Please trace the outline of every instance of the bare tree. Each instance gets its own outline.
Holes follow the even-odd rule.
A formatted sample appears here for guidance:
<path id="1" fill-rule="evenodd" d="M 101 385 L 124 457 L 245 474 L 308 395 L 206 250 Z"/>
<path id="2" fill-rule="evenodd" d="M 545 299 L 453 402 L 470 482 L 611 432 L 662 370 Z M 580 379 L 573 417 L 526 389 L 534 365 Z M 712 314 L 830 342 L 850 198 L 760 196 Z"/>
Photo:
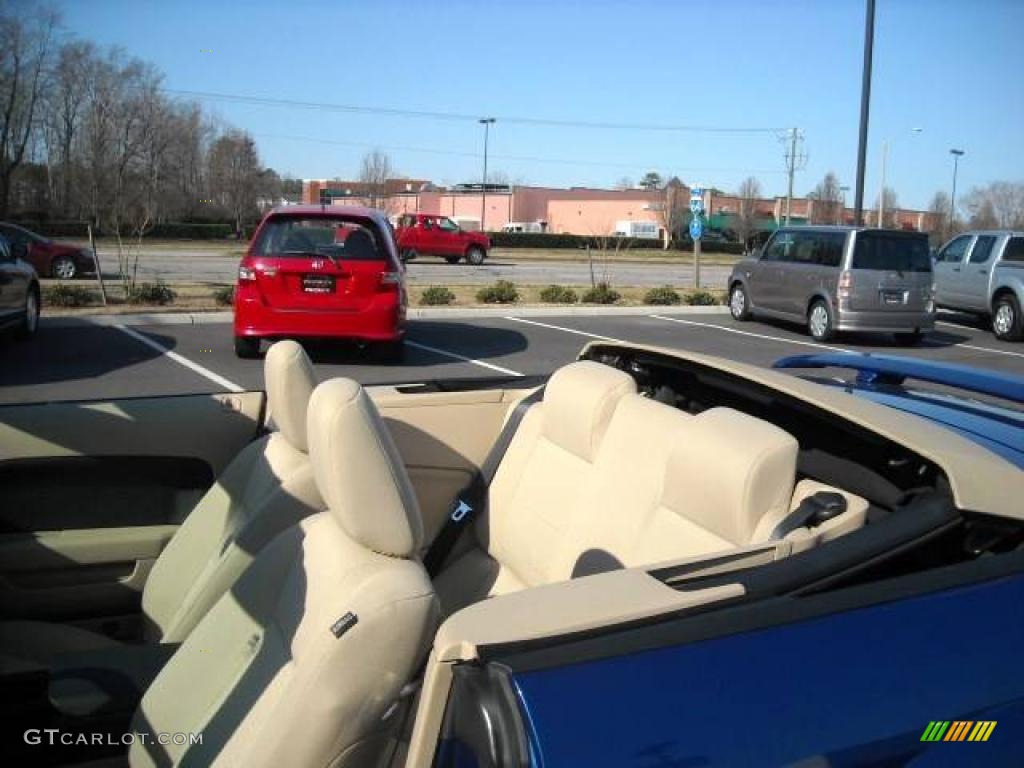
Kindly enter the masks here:
<path id="1" fill-rule="evenodd" d="M 622 191 L 633 189 L 635 185 L 632 179 L 627 176 L 622 176 L 615 184 L 615 189 Z"/>
<path id="2" fill-rule="evenodd" d="M 842 194 L 838 178 L 835 173 L 829 171 L 808 197 L 813 201 L 811 220 L 811 224 L 838 224 L 842 211 Z"/>
<path id="3" fill-rule="evenodd" d="M 925 224 L 925 228 L 933 245 L 937 245 L 949 234 L 947 227 L 950 211 L 950 198 L 948 193 L 940 190 L 934 194 L 928 206 L 928 214 Z"/>
<path id="4" fill-rule="evenodd" d="M 1024 228 L 1024 184 L 1001 181 L 996 181 L 985 187 L 976 187 L 964 198 L 964 206 L 970 217 L 970 227 L 975 228 Z"/>
<path id="5" fill-rule="evenodd" d="M 254 140 L 247 134 L 238 130 L 229 132 L 215 141 L 211 148 L 208 159 L 210 187 L 214 197 L 224 209 L 228 211 L 233 219 L 236 235 L 241 237 L 244 222 L 255 210 L 258 196 L 259 176 L 261 170 Z"/>
<path id="6" fill-rule="evenodd" d="M 95 48 L 91 43 L 75 41 L 62 45 L 58 53 L 51 80 L 44 97 L 44 117 L 43 122 L 44 140 L 47 150 L 47 163 L 51 179 L 51 198 L 55 200 L 58 209 L 67 216 L 70 212 L 74 179 L 73 151 L 88 100 L 88 90 L 84 85 L 90 75 L 96 56 Z"/>
<path id="7" fill-rule="evenodd" d="M 358 181 L 363 185 L 371 207 L 382 208 L 386 207 L 386 181 L 393 176 L 393 170 L 389 156 L 380 150 L 374 150 L 363 157 Z"/>
<path id="8" fill-rule="evenodd" d="M 736 219 L 736 230 L 741 243 L 746 247 L 751 237 L 756 230 L 757 210 L 757 204 L 762 194 L 761 185 L 755 177 L 748 177 L 740 184 L 738 192 L 739 206 Z"/>
<path id="9" fill-rule="evenodd" d="M 26 151 L 39 117 L 38 113 L 46 76 L 49 71 L 53 37 L 57 21 L 57 14 L 51 10 L 41 10 L 28 14 L 20 13 L 16 3 L 4 2 L 0 7 L 0 217 L 6 216 L 9 208 L 12 177 L 25 158 Z"/>
<path id="10" fill-rule="evenodd" d="M 678 238 L 689 217 L 689 196 L 681 181 L 673 176 L 665 186 L 663 193 L 663 199 L 658 205 L 658 217 L 664 231 L 663 238 L 663 249 L 667 250 L 672 240 Z"/>
<path id="11" fill-rule="evenodd" d="M 887 186 L 882 191 L 881 198 L 876 198 L 875 205 L 877 226 L 890 228 L 896 226 L 897 218 L 898 198 L 896 192 L 891 188 Z M 884 204 L 884 210 L 880 221 L 877 214 L 880 202 Z"/>

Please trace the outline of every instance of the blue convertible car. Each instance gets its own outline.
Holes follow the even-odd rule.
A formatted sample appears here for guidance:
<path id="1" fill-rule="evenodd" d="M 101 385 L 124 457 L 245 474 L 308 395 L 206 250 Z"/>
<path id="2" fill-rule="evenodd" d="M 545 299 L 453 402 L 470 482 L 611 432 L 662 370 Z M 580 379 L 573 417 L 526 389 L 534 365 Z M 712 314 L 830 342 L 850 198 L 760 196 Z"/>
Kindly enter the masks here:
<path id="1" fill-rule="evenodd" d="M 279 341 L 266 355 L 266 392 L 0 407 L 0 748 L 19 764 L 169 766 L 603 767 L 1021 765 L 1024 760 L 1024 518 L 1024 382 L 1013 377 L 887 356 L 819 355 L 782 360 L 775 371 L 687 352 L 601 341 L 544 380 L 445 381 L 366 387 L 344 378 L 318 383 L 299 345 Z"/>

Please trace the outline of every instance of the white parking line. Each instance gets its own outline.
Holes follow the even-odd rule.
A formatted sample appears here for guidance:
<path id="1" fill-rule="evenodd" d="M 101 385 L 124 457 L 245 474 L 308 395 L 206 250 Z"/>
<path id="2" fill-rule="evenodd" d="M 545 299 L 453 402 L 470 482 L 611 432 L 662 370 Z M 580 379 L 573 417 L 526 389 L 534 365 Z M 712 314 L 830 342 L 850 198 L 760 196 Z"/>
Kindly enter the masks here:
<path id="1" fill-rule="evenodd" d="M 406 339 L 405 344 L 411 347 L 472 364 L 508 375 L 519 377 L 524 376 L 525 374 L 476 359 L 470 358 L 457 353 L 441 349 L 416 342 Z"/>
<path id="2" fill-rule="evenodd" d="M 598 340 L 610 341 L 620 343 L 631 343 L 616 338 L 607 336 L 541 322 L 518 317 L 510 317 L 503 317 L 504 320 L 542 327 L 560 331 L 585 337 Z"/>
<path id="3" fill-rule="evenodd" d="M 650 318 L 681 324 L 704 327 L 745 336 L 775 341 L 783 343 L 806 346 L 840 352 L 852 352 L 847 349 L 814 342 L 786 338 L 736 329 L 715 324 L 686 320 L 674 317 L 658 315 L 649 315 Z"/>
<path id="4" fill-rule="evenodd" d="M 246 391 L 242 387 L 179 354 L 174 352 L 141 333 L 123 325 L 114 325 L 114 327 L 140 342 L 159 352 L 170 359 L 232 392 L 241 392 Z"/>
<path id="5" fill-rule="evenodd" d="M 1009 351 L 965 344 L 954 344 L 956 348 L 970 349 L 984 352 L 1009 356 L 1024 358 L 1024 353 Z"/>

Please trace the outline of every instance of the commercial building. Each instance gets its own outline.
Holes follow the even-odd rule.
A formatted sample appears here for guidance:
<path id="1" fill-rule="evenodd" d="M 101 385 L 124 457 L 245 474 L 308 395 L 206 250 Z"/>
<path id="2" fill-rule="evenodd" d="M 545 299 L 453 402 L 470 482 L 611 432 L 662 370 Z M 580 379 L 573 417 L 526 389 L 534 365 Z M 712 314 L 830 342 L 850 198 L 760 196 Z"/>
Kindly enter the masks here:
<path id="1" fill-rule="evenodd" d="M 506 227 L 558 233 L 599 236 L 641 233 L 663 239 L 667 224 L 679 234 L 688 221 L 689 186 L 675 180 L 664 189 L 605 189 L 578 187 L 562 188 L 497 184 L 463 184 L 448 188 L 438 187 L 428 180 L 388 179 L 382 186 L 342 180 L 308 180 L 303 182 L 303 203 L 372 205 L 383 209 L 392 216 L 413 212 L 447 215 L 467 228 L 481 228 L 496 232 Z M 789 219 L 793 224 L 816 223 L 853 224 L 853 209 L 807 198 L 793 198 L 789 207 Z M 709 228 L 722 231 L 735 231 L 742 200 L 714 188 L 703 192 Z M 758 229 L 771 230 L 785 223 L 787 203 L 785 196 L 754 200 L 754 218 Z M 933 229 L 932 213 L 899 208 L 886 214 L 887 223 L 900 228 L 927 231 Z M 877 212 L 866 212 L 868 223 L 876 223 Z"/>

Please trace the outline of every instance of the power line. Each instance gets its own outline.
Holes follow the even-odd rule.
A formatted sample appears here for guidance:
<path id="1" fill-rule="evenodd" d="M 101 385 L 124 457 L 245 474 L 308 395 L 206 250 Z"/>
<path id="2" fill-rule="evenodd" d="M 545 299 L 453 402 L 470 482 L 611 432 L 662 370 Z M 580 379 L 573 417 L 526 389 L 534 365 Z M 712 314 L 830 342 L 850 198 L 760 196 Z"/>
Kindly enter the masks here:
<path id="1" fill-rule="evenodd" d="M 476 122 L 481 115 L 463 113 L 404 109 L 294 100 L 260 96 L 161 88 L 164 93 L 178 96 L 223 102 L 351 113 L 438 120 Z M 612 130 L 672 132 L 751 134 L 764 133 L 776 133 L 785 129 L 773 128 L 696 125 L 626 123 L 554 119 L 494 115 L 502 123 L 551 127 L 580 128 Z"/>
<path id="2" fill-rule="evenodd" d="M 394 145 L 383 146 L 377 143 L 370 143 L 282 134 L 260 132 L 251 134 L 257 137 L 308 142 L 329 145 L 444 155 L 478 159 L 482 157 L 481 153 L 412 146 Z M 554 165 L 591 166 L 610 167 L 631 170 L 648 167 L 656 167 L 656 163 L 628 163 L 593 160 L 537 157 L 532 156 L 507 155 L 490 153 L 490 158 L 516 162 L 529 162 Z M 704 172 L 745 173 L 779 174 L 787 172 L 779 169 L 760 169 L 717 167 L 675 167 L 676 172 Z"/>

